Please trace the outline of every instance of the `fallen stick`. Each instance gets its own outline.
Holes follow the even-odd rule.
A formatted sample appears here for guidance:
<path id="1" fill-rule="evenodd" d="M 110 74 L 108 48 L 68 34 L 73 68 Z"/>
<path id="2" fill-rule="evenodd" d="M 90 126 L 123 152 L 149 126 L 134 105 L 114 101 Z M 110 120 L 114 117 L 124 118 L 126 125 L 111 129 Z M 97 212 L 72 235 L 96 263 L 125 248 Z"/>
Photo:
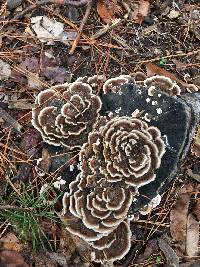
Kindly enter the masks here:
<path id="1" fill-rule="evenodd" d="M 71 55 L 73 54 L 77 46 L 79 41 L 84 27 L 87 21 L 90 14 L 91 9 L 93 4 L 93 2 L 94 1 L 90 0 L 88 2 L 87 8 L 81 23 L 78 33 L 75 40 L 74 41 L 70 50 L 69 53 Z"/>

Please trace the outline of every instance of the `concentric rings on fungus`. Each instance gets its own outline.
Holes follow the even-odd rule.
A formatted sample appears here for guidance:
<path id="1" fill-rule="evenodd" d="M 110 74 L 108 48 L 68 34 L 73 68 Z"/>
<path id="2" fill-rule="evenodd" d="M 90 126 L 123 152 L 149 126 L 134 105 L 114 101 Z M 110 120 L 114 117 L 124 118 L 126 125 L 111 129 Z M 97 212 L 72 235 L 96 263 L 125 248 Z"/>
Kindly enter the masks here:
<path id="1" fill-rule="evenodd" d="M 70 185 L 70 192 L 65 194 L 63 198 L 63 214 L 62 219 L 66 224 L 66 229 L 71 233 L 77 235 L 84 240 L 89 243 L 92 249 L 92 259 L 97 262 L 112 261 L 122 258 L 130 250 L 130 241 L 131 233 L 127 216 L 131 204 L 136 193 L 136 189 L 134 187 L 130 187 L 123 182 L 115 183 L 109 183 L 103 175 L 90 176 L 86 177 L 79 174 L 76 179 Z"/>
<path id="2" fill-rule="evenodd" d="M 176 82 L 173 82 L 170 78 L 163 76 L 156 75 L 145 79 L 144 81 L 144 85 L 150 88 L 149 89 L 149 90 L 153 89 L 158 88 L 162 91 L 170 95 L 180 95 L 181 90 L 179 86 L 178 86 Z"/>
<path id="3" fill-rule="evenodd" d="M 96 127 L 89 135 L 88 142 L 83 145 L 80 152 L 81 172 L 73 182 L 69 186 L 70 192 L 65 194 L 63 198 L 63 214 L 62 219 L 66 224 L 66 229 L 71 233 L 77 235 L 90 244 L 92 251 L 92 257 L 95 262 L 114 261 L 122 258 L 126 255 L 130 248 L 131 233 L 129 223 L 129 210 L 134 198 L 138 192 L 137 188 L 154 180 L 156 176 L 155 171 L 160 165 L 162 157 L 165 151 L 165 145 L 161 138 L 160 131 L 155 127 L 150 127 L 143 121 L 139 119 L 128 117 L 120 117 L 114 118 L 107 122 L 105 118 L 101 117 Z"/>
<path id="4" fill-rule="evenodd" d="M 117 182 L 121 181 L 128 185 L 139 187 L 149 183 L 155 179 L 155 170 L 160 167 L 162 157 L 165 152 L 165 144 L 161 138 L 161 134 L 158 128 L 150 126 L 150 128 L 146 122 L 136 118 L 126 117 L 116 117 L 107 122 L 105 126 L 101 127 L 97 130 L 95 130 L 89 134 L 88 143 L 84 144 L 81 150 L 80 155 L 82 166 L 82 172 L 84 176 L 101 174 L 104 175 L 109 182 Z"/>
<path id="5" fill-rule="evenodd" d="M 36 106 L 32 111 L 32 124 L 41 134 L 45 142 L 57 146 L 63 146 L 72 149 L 76 147 L 81 147 L 83 143 L 87 141 L 88 134 L 89 134 L 98 118 L 101 107 L 101 102 L 100 98 L 92 93 L 92 89 L 90 85 L 79 81 L 71 84 L 58 85 L 39 93 L 35 100 Z"/>

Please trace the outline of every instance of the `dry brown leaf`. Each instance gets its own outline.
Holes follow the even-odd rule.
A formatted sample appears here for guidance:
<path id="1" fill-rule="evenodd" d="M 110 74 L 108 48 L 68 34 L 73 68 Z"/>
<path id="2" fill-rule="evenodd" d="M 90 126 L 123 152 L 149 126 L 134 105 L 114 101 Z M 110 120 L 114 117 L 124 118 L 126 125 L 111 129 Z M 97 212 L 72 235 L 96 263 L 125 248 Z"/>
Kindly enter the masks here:
<path id="1" fill-rule="evenodd" d="M 121 9 L 119 5 L 117 4 L 117 0 L 98 0 L 97 5 L 97 12 L 100 17 L 103 21 L 103 22 L 108 23 L 115 19 L 116 18 L 115 15 L 117 15 L 121 13 Z"/>
<path id="2" fill-rule="evenodd" d="M 195 92 L 199 90 L 199 87 L 194 85 L 195 84 L 190 84 L 183 81 L 177 78 L 175 75 L 168 71 L 159 67 L 156 65 L 150 62 L 149 62 L 145 64 L 147 73 L 147 76 L 151 77 L 149 76 L 157 75 L 169 77 L 172 81 L 176 81 L 177 83 L 177 84 L 181 85 L 186 88 L 188 92 Z"/>
<path id="3" fill-rule="evenodd" d="M 7 234 L 0 239 L 0 247 L 7 250 L 20 251 L 23 249 L 23 245 L 21 244 L 19 240 L 14 233 L 10 232 L 7 233 Z"/>
<path id="4" fill-rule="evenodd" d="M 28 263 L 27 265 L 23 258 L 18 252 L 9 250 L 4 250 L 0 252 L 0 266 L 9 267 L 28 267 Z"/>
<path id="5" fill-rule="evenodd" d="M 150 3 L 148 1 L 142 0 L 139 1 L 135 0 L 136 1 L 131 1 L 131 11 L 132 9 L 131 15 L 131 19 L 136 23 L 141 24 L 143 21 L 145 16 L 147 16 L 149 12 L 150 7 Z"/>
<path id="6" fill-rule="evenodd" d="M 51 165 L 51 155 L 50 155 L 48 150 L 45 148 L 43 148 L 42 153 L 42 157 L 41 161 L 38 162 L 38 166 L 40 169 L 41 170 L 45 172 L 46 173 L 48 173 Z"/>
<path id="7" fill-rule="evenodd" d="M 170 229 L 171 235 L 173 238 L 177 243 L 177 247 L 178 251 L 176 251 L 182 253 L 180 254 L 185 254 L 186 246 L 186 238 L 187 222 L 188 206 L 189 208 L 190 194 L 188 193 L 183 193 L 179 195 L 176 202 L 171 211 L 170 216 Z"/>
<path id="8" fill-rule="evenodd" d="M 189 257 L 197 256 L 198 255 L 198 251 L 199 233 L 199 222 L 196 220 L 194 215 L 193 214 L 189 214 L 188 216 L 187 223 L 187 229 L 186 246 L 186 252 Z"/>
<path id="9" fill-rule="evenodd" d="M 176 65 L 176 69 L 177 71 L 181 70 L 185 70 L 186 66 L 186 64 L 176 59 L 172 59 L 172 62 Z"/>
<path id="10" fill-rule="evenodd" d="M 87 242 L 86 242 L 77 236 L 75 235 L 70 234 L 63 226 L 61 229 L 60 244 L 60 246 L 59 251 L 64 255 L 67 257 L 73 257 L 75 262 L 76 260 L 76 258 L 80 258 L 85 262 L 90 262 L 91 258 L 91 252 L 90 247 Z M 79 265 L 82 266 L 84 265 Z"/>
<path id="11" fill-rule="evenodd" d="M 168 77 L 172 80 L 177 82 L 178 83 L 182 84 L 184 87 L 186 84 L 186 83 L 177 78 L 175 75 L 164 69 L 159 67 L 156 65 L 150 62 L 149 62 L 145 64 L 147 72 L 147 76 L 159 75 L 163 76 L 161 75 Z"/>

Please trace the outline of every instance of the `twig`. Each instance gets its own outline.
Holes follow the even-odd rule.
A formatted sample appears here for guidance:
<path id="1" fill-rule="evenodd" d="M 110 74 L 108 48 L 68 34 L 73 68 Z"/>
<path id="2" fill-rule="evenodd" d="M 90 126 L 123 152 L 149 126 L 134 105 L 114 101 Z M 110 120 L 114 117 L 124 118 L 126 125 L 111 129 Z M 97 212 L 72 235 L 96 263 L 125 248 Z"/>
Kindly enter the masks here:
<path id="1" fill-rule="evenodd" d="M 104 26 L 103 27 L 102 29 L 101 29 L 93 35 L 92 35 L 90 39 L 94 40 L 100 37 L 106 33 L 110 30 L 114 28 L 119 25 L 122 21 L 122 19 L 113 19 L 111 23 Z"/>
<path id="2" fill-rule="evenodd" d="M 70 5 L 79 7 L 80 6 L 87 4 L 90 1 L 88 0 L 79 0 L 75 1 L 71 0 L 43 0 L 39 1 L 35 4 L 31 5 L 26 8 L 21 12 L 18 14 L 14 16 L 13 20 L 18 20 L 22 18 L 25 14 L 41 6 L 49 4 L 64 5 Z"/>
<path id="3" fill-rule="evenodd" d="M 169 55 L 167 56 L 162 56 L 151 59 L 144 60 L 138 61 L 137 61 L 134 63 L 141 64 L 142 64 L 150 62 L 158 61 L 162 58 L 163 59 L 168 59 L 176 57 L 183 57 L 187 56 L 186 57 L 191 55 L 198 54 L 200 51 L 200 49 L 186 53 L 183 52 L 183 53 Z"/>
<path id="4" fill-rule="evenodd" d="M 81 23 L 78 33 L 75 40 L 74 41 L 70 50 L 69 53 L 71 55 L 73 54 L 77 46 L 79 41 L 84 27 L 87 21 L 90 14 L 91 9 L 93 4 L 93 1 L 92 0 L 88 0 L 88 3 L 87 8 Z"/>

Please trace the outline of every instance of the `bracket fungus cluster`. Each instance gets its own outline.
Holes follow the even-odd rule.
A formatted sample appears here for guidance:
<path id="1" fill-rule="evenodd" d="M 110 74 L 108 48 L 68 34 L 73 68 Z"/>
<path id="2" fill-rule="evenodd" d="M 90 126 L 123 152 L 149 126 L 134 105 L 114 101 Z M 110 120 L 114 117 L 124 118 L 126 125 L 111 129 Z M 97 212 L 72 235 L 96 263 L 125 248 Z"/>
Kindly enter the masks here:
<path id="1" fill-rule="evenodd" d="M 93 130 L 89 135 L 88 142 L 83 145 L 80 154 L 80 159 L 82 166 L 81 172 L 77 177 L 70 185 L 70 192 L 65 194 L 63 200 L 63 219 L 66 223 L 66 227 L 68 231 L 81 237 L 91 245 L 93 260 L 97 262 L 114 261 L 121 258 L 126 255 L 130 248 L 131 233 L 129 225 L 129 209 L 138 191 L 138 187 L 142 186 L 151 182 L 156 177 L 155 171 L 160 165 L 162 157 L 165 151 L 165 145 L 161 138 L 160 131 L 155 127 L 150 127 L 143 121 L 139 119 L 128 117 L 116 117 L 107 122 L 103 119 L 98 128 Z"/>
<path id="2" fill-rule="evenodd" d="M 98 117 L 101 106 L 101 101 L 99 97 L 93 94 L 91 86 L 88 84 L 79 81 L 71 84 L 66 84 L 55 86 L 50 89 L 45 90 L 39 93 L 35 101 L 36 107 L 32 111 L 32 124 L 41 134 L 45 142 L 57 146 L 63 146 L 72 149 L 76 147 L 80 147 L 87 139 L 87 137 Z"/>
<path id="3" fill-rule="evenodd" d="M 36 106 L 32 112 L 32 122 L 35 128 L 39 130 L 45 142 L 58 146 L 64 146 L 71 150 L 80 147 L 80 159 L 81 169 L 75 180 L 69 184 L 69 192 L 65 193 L 63 199 L 63 210 L 61 218 L 66 225 L 66 229 L 89 243 L 92 251 L 92 259 L 97 262 L 113 261 L 121 259 L 126 255 L 130 248 L 131 244 L 130 220 L 135 218 L 133 207 L 137 201 L 137 197 L 147 185 L 153 191 L 162 166 L 161 162 L 165 157 L 168 143 L 164 142 L 164 138 L 161 134 L 158 121 L 160 116 L 168 116 L 161 112 L 153 111 L 155 103 L 164 103 L 163 108 L 167 110 L 169 115 L 173 108 L 168 110 L 168 99 L 170 98 L 170 104 L 177 111 L 175 103 L 183 109 L 185 104 L 180 101 L 173 95 L 180 95 L 181 91 L 180 87 L 168 77 L 156 75 L 148 78 L 142 73 L 137 73 L 133 76 L 124 75 L 106 80 L 98 76 L 78 78 L 74 83 L 59 85 L 40 92 L 36 99 Z M 133 117 L 134 107 L 138 107 L 138 102 L 142 103 L 143 108 L 156 114 L 154 124 L 150 125 L 140 117 Z M 180 144 L 171 144 L 177 149 L 169 152 L 173 161 L 178 160 L 179 152 L 185 139 L 182 135 Z M 184 126 L 176 126 L 178 120 L 173 120 L 173 126 L 177 129 L 185 129 L 187 115 L 181 110 L 180 120 L 183 121 Z M 159 98 L 150 105 L 146 100 L 148 96 L 153 96 L 153 92 L 158 89 Z M 156 205 L 148 197 L 149 205 L 144 206 L 143 214 Z M 97 93 L 101 88 L 104 95 L 100 98 Z M 161 123 L 166 132 L 172 129 Z M 125 107 L 128 98 L 130 108 Z M 143 97 L 141 102 L 137 100 Z M 167 173 L 161 182 L 167 177 Z"/>

